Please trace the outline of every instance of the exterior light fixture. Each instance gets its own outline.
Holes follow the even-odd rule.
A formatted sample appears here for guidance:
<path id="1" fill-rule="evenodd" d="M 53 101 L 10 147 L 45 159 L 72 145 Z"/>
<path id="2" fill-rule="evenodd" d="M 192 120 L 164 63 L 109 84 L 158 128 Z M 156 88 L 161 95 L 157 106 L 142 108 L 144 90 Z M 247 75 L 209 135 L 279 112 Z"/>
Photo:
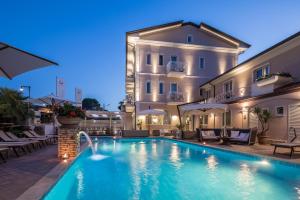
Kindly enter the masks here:
<path id="1" fill-rule="evenodd" d="M 68 161 L 69 157 L 70 156 L 66 153 L 64 153 L 64 155 L 62 157 L 64 162 L 66 163 Z"/>

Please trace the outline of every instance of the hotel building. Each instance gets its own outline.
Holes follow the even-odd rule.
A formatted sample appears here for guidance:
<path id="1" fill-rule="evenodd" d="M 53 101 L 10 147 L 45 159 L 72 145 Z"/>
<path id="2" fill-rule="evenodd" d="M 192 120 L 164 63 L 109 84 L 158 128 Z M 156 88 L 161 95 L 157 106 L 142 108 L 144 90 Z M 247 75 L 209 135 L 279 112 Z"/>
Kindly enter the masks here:
<path id="1" fill-rule="evenodd" d="M 260 130 L 260 124 L 255 114 L 252 112 L 254 107 L 259 107 L 264 110 L 268 110 L 271 114 L 271 118 L 269 122 L 269 130 L 267 134 L 271 140 L 286 140 L 291 132 L 291 128 L 295 128 L 297 133 L 300 131 L 300 31 L 282 41 L 241 63 L 201 85 L 199 89 L 201 96 L 199 101 L 178 106 L 181 114 L 182 123 L 188 124 L 187 130 L 194 130 L 199 127 L 217 128 L 224 127 L 224 123 L 227 127 L 244 128 L 258 127 Z M 213 109 L 208 110 L 205 112 L 194 112 L 201 107 L 219 107 L 225 104 L 227 108 L 226 115 L 226 123 L 224 119 L 224 111 Z"/>
<path id="2" fill-rule="evenodd" d="M 208 81 L 225 73 L 237 65 L 238 56 L 250 47 L 250 45 L 234 37 L 204 23 L 198 24 L 190 22 L 177 21 L 170 23 L 161 25 L 128 32 L 126 34 L 126 98 L 124 104 L 125 116 L 124 114 L 125 129 L 162 129 L 169 130 L 176 129 L 176 125 L 180 124 L 178 109 L 178 105 L 198 101 L 203 97 L 199 87 Z M 206 93 L 211 92 L 208 89 Z"/>

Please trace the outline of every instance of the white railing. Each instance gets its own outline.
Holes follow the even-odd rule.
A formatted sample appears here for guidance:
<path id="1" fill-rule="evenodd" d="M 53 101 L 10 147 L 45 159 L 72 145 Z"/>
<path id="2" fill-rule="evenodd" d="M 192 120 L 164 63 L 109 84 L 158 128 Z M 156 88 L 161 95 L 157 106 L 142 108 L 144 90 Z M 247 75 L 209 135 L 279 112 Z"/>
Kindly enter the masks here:
<path id="1" fill-rule="evenodd" d="M 224 92 L 215 96 L 215 102 L 219 102 L 217 103 L 223 102 L 235 100 L 246 97 L 249 97 L 251 94 L 251 88 L 249 87 L 241 87 L 234 91 L 232 91 Z"/>
<path id="2" fill-rule="evenodd" d="M 169 61 L 167 64 L 167 70 L 168 74 L 170 72 L 180 72 L 184 73 L 185 71 L 185 64 L 183 62 L 175 61 Z"/>
<path id="3" fill-rule="evenodd" d="M 169 93 L 168 97 L 168 101 L 171 102 L 183 102 L 184 100 L 183 94 L 178 92 L 176 93 Z"/>

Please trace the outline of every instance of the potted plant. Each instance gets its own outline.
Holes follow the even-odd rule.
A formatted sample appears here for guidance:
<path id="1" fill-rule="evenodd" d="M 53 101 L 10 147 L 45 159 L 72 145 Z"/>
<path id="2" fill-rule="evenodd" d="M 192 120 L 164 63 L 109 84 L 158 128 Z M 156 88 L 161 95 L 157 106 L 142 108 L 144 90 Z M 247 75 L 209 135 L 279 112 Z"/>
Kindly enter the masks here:
<path id="1" fill-rule="evenodd" d="M 79 108 L 67 103 L 65 103 L 62 107 L 58 107 L 56 111 L 57 115 L 57 119 L 60 124 L 65 127 L 71 127 L 69 128 L 76 127 L 77 127 L 82 119 L 86 116 L 85 115 L 84 111 L 80 108 Z"/>
<path id="2" fill-rule="evenodd" d="M 264 110 L 256 106 L 252 112 L 257 116 L 260 126 L 261 130 L 258 132 L 257 136 L 259 144 L 266 144 L 267 142 L 268 136 L 265 134 L 268 132 L 269 128 L 269 123 L 268 123 L 272 116 L 270 112 L 268 110 Z"/>
<path id="3" fill-rule="evenodd" d="M 181 139 L 183 139 L 183 130 L 185 126 L 185 124 L 177 124 L 176 126 L 178 130 L 176 132 L 176 138 Z"/>

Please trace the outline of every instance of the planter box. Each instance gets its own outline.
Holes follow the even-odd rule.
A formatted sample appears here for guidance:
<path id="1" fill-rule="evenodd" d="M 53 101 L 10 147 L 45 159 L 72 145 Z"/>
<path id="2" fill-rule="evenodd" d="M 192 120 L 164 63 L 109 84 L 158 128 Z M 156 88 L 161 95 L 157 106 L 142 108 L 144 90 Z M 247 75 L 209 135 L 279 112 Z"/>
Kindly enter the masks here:
<path id="1" fill-rule="evenodd" d="M 78 117 L 70 117 L 62 116 L 58 116 L 57 119 L 60 124 L 64 127 L 69 127 L 71 128 L 78 127 L 78 126 L 82 119 Z"/>

